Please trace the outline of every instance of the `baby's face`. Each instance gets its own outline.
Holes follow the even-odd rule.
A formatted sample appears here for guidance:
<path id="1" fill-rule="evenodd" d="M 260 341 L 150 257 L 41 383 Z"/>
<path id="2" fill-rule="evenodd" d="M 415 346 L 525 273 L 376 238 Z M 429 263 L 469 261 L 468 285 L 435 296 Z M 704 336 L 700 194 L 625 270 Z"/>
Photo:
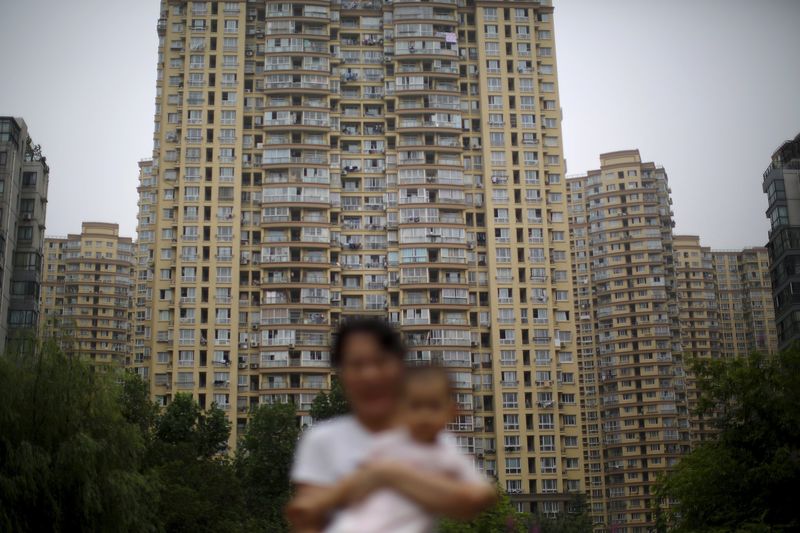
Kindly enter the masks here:
<path id="1" fill-rule="evenodd" d="M 402 419 L 413 439 L 419 442 L 431 443 L 435 441 L 439 432 L 443 430 L 454 415 L 455 407 L 446 380 L 440 379 L 415 379 L 406 384 L 402 405 Z"/>

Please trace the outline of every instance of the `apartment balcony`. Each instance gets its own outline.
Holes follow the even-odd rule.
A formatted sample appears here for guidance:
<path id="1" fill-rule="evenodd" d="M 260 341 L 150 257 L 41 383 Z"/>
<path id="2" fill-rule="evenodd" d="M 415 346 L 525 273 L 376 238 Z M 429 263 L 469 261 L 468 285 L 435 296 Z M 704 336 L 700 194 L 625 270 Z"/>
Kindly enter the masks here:
<path id="1" fill-rule="evenodd" d="M 307 204 L 317 206 L 330 206 L 330 198 L 328 195 L 310 194 L 282 194 L 268 195 L 264 194 L 261 201 L 262 205 L 287 204 Z"/>
<path id="2" fill-rule="evenodd" d="M 457 59 L 459 55 L 458 47 L 451 48 L 444 46 L 438 41 L 422 41 L 416 40 L 414 41 L 397 41 L 395 49 L 395 56 L 398 61 L 434 59 Z"/>
<path id="3" fill-rule="evenodd" d="M 457 6 L 458 3 L 457 0 L 394 0 L 394 5 L 425 6 L 433 5 L 452 6 Z"/>
<path id="4" fill-rule="evenodd" d="M 430 194 L 425 195 L 419 195 L 399 196 L 398 201 L 399 205 L 408 206 L 419 205 L 424 206 L 430 204 L 436 204 L 437 206 L 453 208 L 459 208 L 463 209 L 468 203 L 464 196 L 449 195 L 449 196 Z"/>
<path id="5" fill-rule="evenodd" d="M 441 113 L 437 114 L 425 114 L 421 116 L 413 117 L 408 116 L 400 118 L 397 125 L 397 129 L 401 132 L 411 130 L 449 130 L 453 133 L 460 133 L 461 129 L 461 124 L 460 113 L 448 114 L 450 113 Z"/>
<path id="6" fill-rule="evenodd" d="M 435 7 L 427 2 L 414 2 L 413 5 L 398 7 L 394 9 L 394 19 L 395 23 L 402 21 L 424 21 L 457 23 L 457 15 L 453 5 L 449 2 L 441 3 L 443 7 Z"/>
<path id="7" fill-rule="evenodd" d="M 270 37 L 285 36 L 300 36 L 310 38 L 329 39 L 329 31 L 327 27 L 327 19 L 324 26 L 322 20 L 310 23 L 299 21 L 278 21 L 268 22 L 266 26 L 265 34 Z"/>
<path id="8" fill-rule="evenodd" d="M 327 155 L 317 154 L 303 154 L 297 156 L 275 157 L 268 157 L 265 155 L 262 159 L 262 166 L 276 166 L 299 165 L 303 165 L 307 164 L 314 165 L 328 165 L 328 159 Z M 281 182 L 277 181 L 273 181 L 273 183 L 288 183 L 288 177 L 287 180 Z M 320 181 L 316 181 L 313 183 L 321 183 Z"/>
<path id="9" fill-rule="evenodd" d="M 439 110 L 460 112 L 461 105 L 460 100 L 451 102 L 443 101 L 438 101 L 427 98 L 420 99 L 403 99 L 399 100 L 396 110 L 396 114 L 400 115 L 419 114 L 425 111 L 435 111 Z"/>
<path id="10" fill-rule="evenodd" d="M 330 12 L 328 8 L 319 5 L 307 4 L 274 4 L 268 3 L 266 15 L 267 20 L 276 19 L 284 19 L 288 18 L 295 19 L 309 19 L 313 21 L 324 21 L 327 23 L 330 19 Z"/>
<path id="11" fill-rule="evenodd" d="M 395 87 L 395 93 L 400 94 L 427 93 L 457 94 L 460 95 L 460 91 L 456 83 L 437 81 L 427 77 L 424 81 L 420 82 L 401 83 L 397 83 Z"/>
<path id="12" fill-rule="evenodd" d="M 299 116 L 297 117 L 282 119 L 265 119 L 262 124 L 268 131 L 274 129 L 287 129 L 294 130 L 299 129 L 329 131 L 331 124 L 329 118 L 311 118 Z"/>
<path id="13" fill-rule="evenodd" d="M 299 91 L 303 92 L 322 93 L 324 94 L 330 92 L 330 86 L 328 81 L 314 80 L 301 80 L 299 75 L 294 75 L 292 80 L 265 80 L 263 87 L 264 92 L 268 93 L 277 92 L 295 92 Z"/>

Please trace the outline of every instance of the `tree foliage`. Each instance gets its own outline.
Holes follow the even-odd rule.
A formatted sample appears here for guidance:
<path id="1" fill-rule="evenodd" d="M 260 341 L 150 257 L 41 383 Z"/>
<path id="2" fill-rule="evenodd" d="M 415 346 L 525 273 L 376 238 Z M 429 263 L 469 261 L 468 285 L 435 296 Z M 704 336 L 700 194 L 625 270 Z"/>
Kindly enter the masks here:
<path id="1" fill-rule="evenodd" d="M 800 350 L 795 347 L 774 356 L 755 354 L 734 360 L 697 362 L 694 369 L 701 393 L 697 411 L 713 420 L 718 433 L 717 438 L 702 444 L 681 460 L 676 469 L 659 483 L 658 494 L 663 502 L 673 503 L 661 511 L 662 521 L 677 531 L 789 531 L 800 527 L 800 512 L 797 505 L 796 492 L 800 478 Z"/>
<path id="2" fill-rule="evenodd" d="M 239 444 L 236 456 L 236 469 L 238 476 L 245 488 L 245 501 L 251 517 L 255 523 L 250 527 L 256 527 L 263 531 L 289 531 L 283 515 L 283 510 L 291 495 L 291 485 L 289 479 L 289 474 L 296 444 L 300 434 L 296 418 L 295 407 L 289 404 L 265 404 L 254 410 L 246 433 Z"/>
<path id="3" fill-rule="evenodd" d="M 482 513 L 477 517 L 469 522 L 449 520 L 442 520 L 439 525 L 439 533 L 523 533 L 527 532 L 525 516 L 514 508 L 507 493 L 498 487 L 498 499 L 494 506 Z"/>
<path id="4" fill-rule="evenodd" d="M 332 378 L 331 388 L 329 393 L 321 392 L 316 396 L 311 405 L 310 414 L 315 421 L 320 421 L 349 413 L 350 409 L 341 384 L 337 378 Z"/>
<path id="5" fill-rule="evenodd" d="M 153 511 L 157 503 L 157 492 L 152 479 L 141 468 L 145 445 L 140 429 L 122 414 L 117 385 L 110 376 L 93 372 L 83 361 L 65 357 L 54 344 L 46 344 L 24 353 L 9 353 L 0 358 L 0 530 L 24 533 L 44 531 L 77 531 L 94 532 L 115 531 L 142 532 L 157 529 L 157 518 Z"/>
<path id="6" fill-rule="evenodd" d="M 281 511 L 290 494 L 288 474 L 299 431 L 293 405 L 265 406 L 256 410 L 235 460 L 226 455 L 231 426 L 224 412 L 215 405 L 204 411 L 190 395 L 177 394 L 163 410 L 150 401 L 147 384 L 134 374 L 99 374 L 78 358 L 66 357 L 53 342 L 31 353 L 13 353 L 0 357 L 0 530 L 18 533 L 71 532 L 269 533 L 287 530 Z"/>
<path id="7" fill-rule="evenodd" d="M 531 521 L 531 525 L 528 531 L 534 531 L 537 533 L 592 533 L 592 521 L 586 506 L 586 498 L 582 493 L 574 497 L 567 505 L 566 512 L 559 513 L 555 518 L 551 518 L 541 515 L 534 517 Z"/>

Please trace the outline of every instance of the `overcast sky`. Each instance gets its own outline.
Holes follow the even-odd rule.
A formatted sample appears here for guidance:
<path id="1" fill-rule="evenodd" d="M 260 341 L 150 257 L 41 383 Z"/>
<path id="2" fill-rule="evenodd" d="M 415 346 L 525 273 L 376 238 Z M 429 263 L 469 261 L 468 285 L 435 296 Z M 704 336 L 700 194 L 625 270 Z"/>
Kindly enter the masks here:
<path id="1" fill-rule="evenodd" d="M 665 166 L 671 180 L 678 233 L 700 234 L 704 244 L 719 248 L 734 248 L 767 242 L 766 199 L 760 189 L 761 175 L 774 148 L 800 130 L 800 1 L 796 0 L 604 0 L 555 0 L 556 39 L 568 175 L 596 168 L 600 152 L 639 147 L 643 158 Z M 137 160 L 151 156 L 155 85 L 157 0 L 0 0 L 0 114 L 25 117 L 35 142 L 41 143 L 51 167 L 47 228 L 50 235 L 79 231 L 81 220 L 120 222 L 123 235 L 135 236 Z"/>

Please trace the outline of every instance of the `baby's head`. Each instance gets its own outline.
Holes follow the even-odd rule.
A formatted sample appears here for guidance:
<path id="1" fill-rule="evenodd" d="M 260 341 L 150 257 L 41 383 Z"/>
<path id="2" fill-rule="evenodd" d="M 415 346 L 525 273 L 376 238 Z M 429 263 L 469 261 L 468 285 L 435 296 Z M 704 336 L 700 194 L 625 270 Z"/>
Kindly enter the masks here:
<path id="1" fill-rule="evenodd" d="M 455 415 L 455 404 L 452 397 L 449 376 L 442 368 L 434 366 L 407 368 L 403 389 L 401 414 L 403 423 L 406 427 L 415 441 L 427 443 L 434 443 L 438 435 L 447 425 Z"/>

